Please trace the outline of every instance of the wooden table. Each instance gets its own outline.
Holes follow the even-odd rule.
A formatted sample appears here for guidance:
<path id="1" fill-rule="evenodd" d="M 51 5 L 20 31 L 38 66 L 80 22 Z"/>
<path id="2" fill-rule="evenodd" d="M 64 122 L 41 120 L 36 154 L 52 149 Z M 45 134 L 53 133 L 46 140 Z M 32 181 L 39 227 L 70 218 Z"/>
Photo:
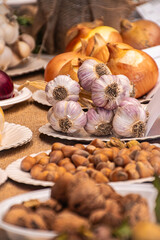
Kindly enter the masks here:
<path id="1" fill-rule="evenodd" d="M 50 150 L 52 143 L 56 141 L 63 142 L 66 144 L 73 144 L 74 142 L 65 140 L 55 139 L 51 137 L 40 134 L 38 130 L 41 126 L 47 123 L 47 112 L 49 107 L 37 103 L 31 98 L 24 102 L 15 105 L 8 109 L 4 111 L 5 115 L 5 121 L 12 123 L 19 124 L 30 128 L 33 133 L 32 141 L 24 145 L 19 147 L 6 150 L 0 152 L 0 168 L 4 169 L 12 162 L 26 155 L 37 153 L 40 151 Z M 8 179 L 4 184 L 0 186 L 0 201 L 1 201 L 13 196 L 35 190 L 44 188 L 40 186 L 33 186 L 15 182 L 10 179 Z M 40 80 L 44 79 L 44 71 L 39 71 L 37 72 L 18 77 L 12 78 L 15 84 L 21 84 L 28 80 L 32 81 L 36 80 Z M 0 235 L 0 239 L 7 240 L 7 238 L 1 230 Z M 152 141 L 153 142 L 160 143 L 160 138 Z M 36 91 L 36 89 L 32 87 L 29 87 L 32 92 Z"/>

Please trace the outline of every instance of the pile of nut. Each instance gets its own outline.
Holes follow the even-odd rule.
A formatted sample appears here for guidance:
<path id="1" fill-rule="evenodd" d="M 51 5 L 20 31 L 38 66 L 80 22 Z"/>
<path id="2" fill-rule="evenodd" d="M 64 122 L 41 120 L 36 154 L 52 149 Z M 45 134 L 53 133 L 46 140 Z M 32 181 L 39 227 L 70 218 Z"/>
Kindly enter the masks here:
<path id="1" fill-rule="evenodd" d="M 116 138 L 112 138 L 109 142 L 105 143 L 99 139 L 94 139 L 91 143 L 86 146 L 78 143 L 73 146 L 67 145 L 57 142 L 53 143 L 50 154 L 44 153 L 37 154 L 35 157 L 29 156 L 25 157 L 22 161 L 20 166 L 22 171 L 30 172 L 32 178 L 39 180 L 51 181 L 56 182 L 58 178 L 66 172 L 74 174 L 81 171 L 87 173 L 89 177 L 93 179 L 98 183 L 132 180 L 149 177 L 160 174 L 160 148 L 155 145 L 152 145 L 148 142 L 140 142 L 133 140 L 125 143 Z"/>

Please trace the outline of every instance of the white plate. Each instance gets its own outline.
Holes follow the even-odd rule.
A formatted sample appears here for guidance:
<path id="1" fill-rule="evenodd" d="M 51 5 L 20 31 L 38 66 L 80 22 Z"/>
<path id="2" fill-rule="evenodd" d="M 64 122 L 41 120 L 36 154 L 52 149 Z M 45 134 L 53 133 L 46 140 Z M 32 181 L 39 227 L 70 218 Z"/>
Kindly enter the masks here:
<path id="1" fill-rule="evenodd" d="M 18 159 L 17 160 L 12 162 L 11 164 L 7 166 L 6 171 L 8 177 L 13 180 L 17 182 L 26 184 L 35 185 L 39 185 L 45 187 L 49 187 L 54 185 L 54 183 L 50 181 L 44 181 L 33 179 L 31 177 L 30 173 L 25 171 L 21 170 L 20 166 L 22 161 L 24 158 L 25 157 Z M 136 184 L 148 182 L 152 182 L 154 179 L 154 177 L 148 177 L 146 178 L 142 178 L 135 180 L 120 181 L 114 182 L 110 182 L 108 183 L 112 186 L 125 185 L 132 184 Z M 33 156 L 33 157 L 42 152 L 38 152 L 40 153 L 32 154 L 29 156 Z M 51 151 L 49 150 L 44 152 L 48 154 Z M 159 146 L 158 143 L 157 146 Z"/>
<path id="2" fill-rule="evenodd" d="M 28 88 L 24 87 L 22 90 L 18 91 L 18 89 L 19 85 L 15 84 L 14 85 L 14 95 L 16 95 L 12 98 L 6 99 L 4 100 L 0 100 L 0 106 L 4 109 L 6 109 L 10 107 L 15 104 L 28 100 L 32 95 L 32 93 Z"/>
<path id="3" fill-rule="evenodd" d="M 14 148 L 22 145 L 27 143 L 27 142 L 31 141 L 32 137 L 32 132 L 28 127 L 22 126 L 18 124 L 11 123 L 5 122 L 4 127 L 4 129 L 2 133 L 2 141 L 0 147 L 0 151 L 7 149 Z"/>
<path id="4" fill-rule="evenodd" d="M 45 67 L 47 63 L 48 62 L 43 59 L 36 57 L 30 57 L 32 56 L 29 57 L 23 61 L 18 65 L 15 67 L 11 69 L 9 69 L 5 72 L 11 77 L 16 76 L 18 76 L 32 72 L 42 69 L 45 69 Z"/>
<path id="5" fill-rule="evenodd" d="M 1 185 L 6 181 L 8 177 L 7 176 L 6 171 L 0 168 L 0 185 Z"/>
<path id="6" fill-rule="evenodd" d="M 0 203 L 0 228 L 2 228 L 7 234 L 10 240 L 15 240 L 19 239 L 24 240 L 36 240 L 34 239 L 43 240 L 51 240 L 55 236 L 55 232 L 50 231 L 30 230 L 30 229 L 23 228 L 8 224 L 4 222 L 3 221 L 3 217 L 4 215 L 9 209 L 13 204 L 19 204 L 25 201 L 33 199 L 38 199 L 41 201 L 45 201 L 49 199 L 51 194 L 50 189 L 44 189 L 46 190 L 42 190 L 34 191 L 16 196 L 8 199 Z M 154 209 L 155 205 L 154 205 L 157 193 L 153 186 L 148 184 L 137 185 L 135 184 L 136 185 L 120 186 L 115 187 L 115 190 L 120 194 L 125 195 L 131 193 L 139 194 L 143 197 L 148 201 L 149 209 L 150 211 L 151 221 L 155 221 Z"/>
<path id="7" fill-rule="evenodd" d="M 17 182 L 22 183 L 33 185 L 38 185 L 46 187 L 53 186 L 54 183 L 53 182 L 37 180 L 36 179 L 32 179 L 31 176 L 29 172 L 25 172 L 21 170 L 20 166 L 22 161 L 24 157 L 23 157 L 11 163 L 6 169 L 7 176 L 11 179 Z M 33 156 L 33 157 L 38 154 L 38 153 L 36 154 L 32 154 L 29 156 Z M 44 151 L 48 154 L 50 151 L 49 149 L 48 151 Z"/>
<path id="8" fill-rule="evenodd" d="M 111 139 L 108 137 L 103 137 L 105 136 L 100 137 L 94 136 L 90 136 L 84 131 L 80 132 L 78 135 L 74 136 L 63 134 L 65 133 L 55 131 L 51 126 L 50 123 L 47 123 L 39 128 L 39 132 L 46 135 L 56 138 L 64 139 L 69 140 L 85 142 L 89 142 L 95 139 L 96 138 L 101 139 L 103 141 L 108 141 Z M 125 141 L 136 140 L 140 140 L 138 141 L 145 140 L 149 140 L 153 139 L 160 138 L 160 135 L 151 135 L 151 136 L 135 138 L 122 138 L 121 140 Z"/>
<path id="9" fill-rule="evenodd" d="M 35 91 L 32 95 L 32 97 L 34 100 L 35 101 L 43 105 L 50 106 L 52 106 L 46 99 L 45 91 L 41 90 L 39 90 Z"/>
<path id="10" fill-rule="evenodd" d="M 37 240 L 50 240 L 54 238 L 55 236 L 54 232 L 50 231 L 46 231 L 34 230 L 23 228 L 8 224 L 2 221 L 2 219 L 4 215 L 13 204 L 16 204 L 21 203 L 24 201 L 30 200 L 33 199 L 38 199 L 41 201 L 45 201 L 49 199 L 50 197 L 50 189 L 46 189 L 44 190 L 32 191 L 28 193 L 18 195 L 14 197 L 8 199 L 0 203 L 0 210 L 1 208 L 0 215 L 0 228 L 4 230 L 7 234 L 10 240 Z"/>

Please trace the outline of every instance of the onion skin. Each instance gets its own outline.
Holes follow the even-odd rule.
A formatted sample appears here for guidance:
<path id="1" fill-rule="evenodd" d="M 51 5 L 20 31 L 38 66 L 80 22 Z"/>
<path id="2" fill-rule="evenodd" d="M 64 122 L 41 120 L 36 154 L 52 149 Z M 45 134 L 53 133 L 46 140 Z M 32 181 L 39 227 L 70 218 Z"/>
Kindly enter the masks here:
<path id="1" fill-rule="evenodd" d="M 160 27 L 154 22 L 147 20 L 144 19 L 133 22 L 128 21 L 130 20 L 124 19 L 123 19 L 120 24 L 121 29 L 120 33 L 124 42 L 139 50 L 155 46 L 160 44 Z"/>
<path id="2" fill-rule="evenodd" d="M 4 72 L 0 70 L 0 100 L 3 100 L 13 97 L 14 86 L 12 81 L 10 77 Z"/>
<path id="3" fill-rule="evenodd" d="M 71 60 L 76 57 L 80 57 L 82 55 L 76 52 L 65 52 L 67 53 L 63 53 L 56 56 L 49 61 L 46 67 L 44 74 L 44 78 L 46 82 L 48 82 L 52 80 L 57 76 L 58 76 L 59 72 L 64 65 Z"/>
<path id="4" fill-rule="evenodd" d="M 128 77 L 130 81 L 134 83 L 135 89 L 135 98 L 139 98 L 147 93 L 154 87 L 158 80 L 158 76 L 159 74 L 157 65 L 155 61 L 146 53 L 140 50 L 135 49 L 123 48 L 123 49 L 118 47 L 118 43 L 114 44 L 108 43 L 107 45 L 109 49 L 110 55 L 109 61 L 108 61 L 107 65 L 110 69 L 112 73 L 112 74 L 116 75 L 118 74 L 122 74 Z"/>

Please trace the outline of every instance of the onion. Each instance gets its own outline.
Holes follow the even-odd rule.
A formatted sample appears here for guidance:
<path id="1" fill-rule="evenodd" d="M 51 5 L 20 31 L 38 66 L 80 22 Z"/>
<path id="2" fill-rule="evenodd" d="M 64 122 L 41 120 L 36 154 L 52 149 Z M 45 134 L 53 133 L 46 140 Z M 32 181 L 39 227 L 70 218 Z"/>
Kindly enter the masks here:
<path id="1" fill-rule="evenodd" d="M 10 77 L 4 72 L 0 70 L 0 100 L 8 99 L 9 98 L 13 97 L 14 86 L 12 81 Z"/>
<path id="2" fill-rule="evenodd" d="M 108 61 L 107 65 L 113 74 L 116 75 L 121 74 L 127 76 L 132 83 L 134 84 L 135 88 L 135 97 L 138 98 L 149 92 L 155 85 L 157 83 L 158 77 L 159 74 L 157 65 L 155 61 L 146 53 L 140 50 L 134 49 L 135 48 L 130 48 L 130 46 L 126 47 L 126 44 L 120 44 L 120 48 L 118 43 L 113 44 L 109 43 L 107 45 L 109 49 L 110 55 L 109 61 Z"/>
<path id="3" fill-rule="evenodd" d="M 125 19 L 124 18 L 121 22 L 121 32 L 120 32 L 124 42 L 128 44 L 137 49 L 143 49 L 155 46 L 160 44 L 160 27 L 156 23 L 149 20 L 141 19 L 143 20 L 138 20 L 134 22 L 130 22 L 129 20 Z"/>
<path id="4" fill-rule="evenodd" d="M 122 38 L 119 32 L 114 28 L 107 26 L 101 26 L 97 27 L 89 31 L 88 35 L 84 38 L 85 40 L 89 41 L 89 45 L 91 45 L 91 49 L 93 48 L 94 42 L 94 35 L 97 33 L 99 33 L 103 38 L 106 42 L 106 43 L 109 42 L 122 42 Z M 79 41 L 73 48 L 74 51 L 79 48 L 81 47 L 81 41 Z"/>
<path id="5" fill-rule="evenodd" d="M 90 30 L 99 26 L 103 25 L 103 21 L 101 19 L 97 19 L 92 22 L 83 22 L 76 25 L 72 27 L 67 31 L 66 36 L 65 42 L 66 46 L 66 47 L 65 51 L 68 52 L 68 51 L 72 51 L 74 46 L 83 38 L 86 37 Z"/>
<path id="6" fill-rule="evenodd" d="M 82 55 L 76 52 L 65 52 L 67 53 L 63 53 L 56 56 L 49 61 L 46 67 L 44 75 L 45 81 L 49 82 L 50 81 L 54 79 L 59 73 L 59 72 L 64 65 L 71 60 L 76 57 L 80 57 Z"/>

